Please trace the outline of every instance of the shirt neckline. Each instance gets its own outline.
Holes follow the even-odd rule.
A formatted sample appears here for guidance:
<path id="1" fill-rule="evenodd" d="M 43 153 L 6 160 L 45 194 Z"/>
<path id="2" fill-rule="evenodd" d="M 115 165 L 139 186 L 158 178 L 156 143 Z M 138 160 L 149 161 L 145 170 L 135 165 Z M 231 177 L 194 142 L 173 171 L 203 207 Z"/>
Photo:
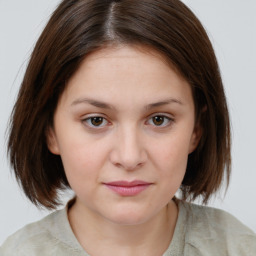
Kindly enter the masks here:
<path id="1" fill-rule="evenodd" d="M 75 236 L 72 229 L 68 219 L 68 209 L 71 207 L 75 200 L 75 198 L 71 199 L 62 210 L 58 210 L 54 216 L 54 222 L 55 228 L 52 228 L 55 238 L 61 241 L 70 247 L 74 250 L 81 253 L 86 256 L 90 256 L 83 248 Z M 178 210 L 179 208 L 178 216 L 174 232 L 173 237 L 168 247 L 163 256 L 170 256 L 183 255 L 184 248 L 185 244 L 186 224 L 185 226 L 187 215 L 186 217 L 185 202 L 177 200 Z"/>

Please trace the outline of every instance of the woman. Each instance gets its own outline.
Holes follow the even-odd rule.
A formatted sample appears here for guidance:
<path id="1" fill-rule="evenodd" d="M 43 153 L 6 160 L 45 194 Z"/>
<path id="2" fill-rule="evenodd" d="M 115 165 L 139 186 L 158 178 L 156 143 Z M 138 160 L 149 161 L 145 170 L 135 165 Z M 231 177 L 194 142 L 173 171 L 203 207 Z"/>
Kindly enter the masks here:
<path id="1" fill-rule="evenodd" d="M 166 1 L 133 0 L 113 1 L 78 1 L 64 0 L 55 11 L 37 43 L 28 66 L 13 113 L 8 147 L 11 161 L 16 176 L 28 198 L 36 205 L 53 209 L 59 204 L 58 191 L 70 187 L 76 195 L 63 210 L 55 212 L 39 222 L 29 225 L 12 236 L 4 244 L 0 252 L 9 255 L 210 255 L 254 255 L 256 250 L 255 234 L 229 214 L 216 209 L 198 206 L 188 202 L 202 196 L 204 204 L 218 190 L 225 176 L 230 177 L 230 131 L 229 118 L 224 91 L 215 55 L 206 33 L 199 21 L 185 5 L 176 0 Z M 183 194 L 179 200 L 174 196 L 179 188 Z"/>

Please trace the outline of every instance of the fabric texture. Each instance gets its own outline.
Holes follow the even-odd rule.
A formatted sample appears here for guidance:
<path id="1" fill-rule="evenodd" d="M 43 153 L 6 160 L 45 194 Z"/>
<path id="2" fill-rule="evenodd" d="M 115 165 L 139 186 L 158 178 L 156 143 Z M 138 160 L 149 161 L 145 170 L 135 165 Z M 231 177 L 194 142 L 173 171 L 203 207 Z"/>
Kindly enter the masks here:
<path id="1" fill-rule="evenodd" d="M 221 210 L 209 207 L 192 204 L 184 202 L 179 202 L 179 213 L 172 241 L 163 256 L 222 256 L 256 256 L 256 234 L 237 220 L 235 217 Z M 26 226 L 8 238 L 0 248 L 0 256 L 91 256 L 83 250 L 73 233 L 68 220 L 67 213 L 68 206 L 51 214 L 39 221 Z"/>

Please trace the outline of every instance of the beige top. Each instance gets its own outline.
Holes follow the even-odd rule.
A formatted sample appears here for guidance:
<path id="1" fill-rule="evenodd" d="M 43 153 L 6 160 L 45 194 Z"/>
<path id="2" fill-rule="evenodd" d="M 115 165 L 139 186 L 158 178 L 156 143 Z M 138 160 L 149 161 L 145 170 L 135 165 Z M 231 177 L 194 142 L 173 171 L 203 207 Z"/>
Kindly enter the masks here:
<path id="1" fill-rule="evenodd" d="M 181 202 L 179 202 L 179 214 L 173 238 L 167 250 L 163 256 L 179 256 L 183 255 L 188 256 L 217 256 L 256 256 L 256 234 L 242 224 L 235 218 L 229 214 L 221 210 L 203 206 Z M 8 238 L 0 248 L 0 256 L 80 256 L 90 256 L 83 249 L 77 240 L 73 233 L 68 220 L 66 208 L 55 212 L 49 215 L 40 221 L 28 225 L 23 228 Z"/>

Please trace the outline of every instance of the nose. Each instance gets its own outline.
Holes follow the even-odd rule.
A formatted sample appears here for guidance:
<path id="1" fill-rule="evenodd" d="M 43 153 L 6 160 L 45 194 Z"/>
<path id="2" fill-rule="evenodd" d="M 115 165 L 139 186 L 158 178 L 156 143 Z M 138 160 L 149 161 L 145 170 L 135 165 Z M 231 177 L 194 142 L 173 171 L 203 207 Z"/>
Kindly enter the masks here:
<path id="1" fill-rule="evenodd" d="M 115 139 L 114 146 L 110 154 L 110 161 L 116 166 L 120 168 L 124 169 L 128 171 L 132 171 L 144 165 L 146 162 L 148 156 L 146 150 L 142 141 L 142 137 L 139 131 L 135 128 L 129 127 L 124 128 L 126 129 L 120 129 L 117 133 Z"/>

